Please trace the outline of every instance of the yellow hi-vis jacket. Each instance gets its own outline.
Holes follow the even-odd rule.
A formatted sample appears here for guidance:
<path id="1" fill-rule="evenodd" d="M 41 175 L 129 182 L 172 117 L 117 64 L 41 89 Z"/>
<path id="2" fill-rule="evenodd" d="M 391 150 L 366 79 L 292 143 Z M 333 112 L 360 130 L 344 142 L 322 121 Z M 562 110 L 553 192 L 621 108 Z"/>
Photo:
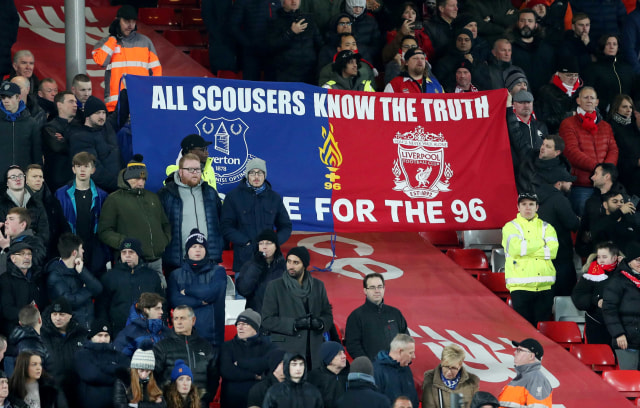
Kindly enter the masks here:
<path id="1" fill-rule="evenodd" d="M 509 290 L 541 291 L 550 289 L 555 282 L 556 272 L 552 262 L 556 257 L 558 249 L 558 241 L 556 232 L 553 226 L 542 220 L 536 215 L 533 219 L 527 220 L 518 213 L 517 218 L 505 224 L 502 230 L 502 244 L 505 250 L 505 271 L 506 285 Z"/>

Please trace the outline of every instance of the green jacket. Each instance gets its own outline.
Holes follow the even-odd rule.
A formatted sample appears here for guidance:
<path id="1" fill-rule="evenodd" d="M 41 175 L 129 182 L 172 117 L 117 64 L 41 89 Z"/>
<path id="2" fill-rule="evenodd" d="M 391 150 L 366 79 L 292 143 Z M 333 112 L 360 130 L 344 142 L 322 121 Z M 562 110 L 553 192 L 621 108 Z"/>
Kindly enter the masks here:
<path id="1" fill-rule="evenodd" d="M 124 168 L 118 175 L 118 185 L 119 189 L 108 196 L 103 205 L 98 226 L 99 239 L 117 252 L 124 239 L 130 237 L 141 240 L 144 259 L 147 263 L 162 257 L 163 253 L 171 238 L 169 222 L 157 195 L 145 189 L 132 189 L 123 178 Z"/>

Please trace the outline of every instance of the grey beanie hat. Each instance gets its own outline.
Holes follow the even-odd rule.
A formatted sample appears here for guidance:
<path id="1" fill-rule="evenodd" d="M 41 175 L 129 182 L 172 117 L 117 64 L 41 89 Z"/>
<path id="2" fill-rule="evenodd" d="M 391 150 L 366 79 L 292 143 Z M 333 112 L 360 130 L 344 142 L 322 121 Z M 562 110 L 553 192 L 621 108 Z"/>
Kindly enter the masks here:
<path id="1" fill-rule="evenodd" d="M 267 177 L 266 162 L 263 160 L 259 158 L 254 158 L 250 160 L 247 163 L 245 171 L 245 175 L 248 179 L 248 173 L 254 169 L 258 169 L 264 172 L 265 176 L 265 180 Z"/>

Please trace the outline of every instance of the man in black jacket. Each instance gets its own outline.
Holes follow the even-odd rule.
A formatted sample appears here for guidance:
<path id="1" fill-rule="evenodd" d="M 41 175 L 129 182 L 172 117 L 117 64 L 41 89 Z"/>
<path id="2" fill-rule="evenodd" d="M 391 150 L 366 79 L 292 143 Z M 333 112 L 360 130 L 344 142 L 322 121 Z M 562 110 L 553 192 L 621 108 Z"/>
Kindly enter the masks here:
<path id="1" fill-rule="evenodd" d="M 322 397 L 318 389 L 307 381 L 307 365 L 305 359 L 301 354 L 286 353 L 283 362 L 283 368 L 285 379 L 283 382 L 274 385 L 268 390 L 263 403 L 263 408 L 273 408 L 286 406 L 312 408 L 319 408 L 323 407 Z"/>
<path id="2" fill-rule="evenodd" d="M 262 311 L 263 321 L 263 327 L 271 332 L 271 340 L 279 347 L 289 352 L 299 353 L 306 356 L 305 360 L 312 363 L 313 367 L 320 367 L 318 352 L 321 345 L 324 341 L 323 332 L 329 330 L 333 323 L 332 307 L 328 299 L 325 287 L 322 281 L 313 278 L 307 270 L 310 262 L 310 255 L 305 247 L 293 247 L 287 255 L 287 270 L 281 278 L 270 282 L 266 289 Z"/>
<path id="3" fill-rule="evenodd" d="M 321 365 L 315 368 L 310 372 L 308 381 L 319 389 L 322 395 L 325 408 L 335 408 L 337 400 L 344 394 L 347 384 L 347 377 L 349 373 L 348 364 L 343 346 L 340 343 L 329 341 L 322 344 L 319 353 L 321 360 Z"/>
<path id="4" fill-rule="evenodd" d="M 191 370 L 193 375 L 193 384 L 197 386 L 201 396 L 201 406 L 207 407 L 215 395 L 217 390 L 219 379 L 218 364 L 219 350 L 215 348 L 206 340 L 198 335 L 194 328 L 196 318 L 193 309 L 188 306 L 177 306 L 173 312 L 173 321 L 174 331 L 165 338 L 154 345 L 155 364 L 154 375 L 159 386 L 163 387 L 171 382 L 171 373 L 175 365 L 175 361 L 179 359 L 183 360 Z"/>
<path id="5" fill-rule="evenodd" d="M 452 41 L 454 32 L 452 24 L 458 13 L 458 0 L 436 0 L 436 7 L 438 11 L 437 16 L 433 17 L 426 25 L 425 30 L 428 34 L 432 42 L 436 55 L 436 61 L 446 53 L 448 47 Z"/>
<path id="6" fill-rule="evenodd" d="M 47 183 L 54 192 L 69 181 L 73 176 L 70 165 L 71 157 L 69 154 L 69 133 L 71 125 L 77 123 L 74 121 L 77 111 L 77 100 L 71 91 L 64 91 L 57 94 L 53 99 L 57 109 L 57 116 L 47 123 L 42 129 L 43 149 L 45 160 L 44 171 Z"/>
<path id="7" fill-rule="evenodd" d="M 285 378 L 283 370 L 283 358 L 286 353 L 282 350 L 277 348 L 270 351 L 266 356 L 268 367 L 267 373 L 258 384 L 254 385 L 249 392 L 247 402 L 247 407 L 252 408 L 259 408 L 261 407 L 267 392 L 273 385 L 283 382 Z"/>
<path id="8" fill-rule="evenodd" d="M 387 396 L 379 392 L 376 386 L 374 376 L 373 365 L 367 356 L 361 356 L 354 359 L 351 365 L 348 377 L 347 389 L 343 396 L 337 402 L 337 408 L 351 408 L 357 406 L 361 406 L 371 408 L 386 408 L 391 406 L 391 402 Z"/>
<path id="9" fill-rule="evenodd" d="M 538 151 L 541 147 L 542 141 L 548 133 L 546 125 L 542 122 L 537 120 L 533 112 L 533 95 L 529 92 L 525 90 L 521 90 L 513 96 L 513 108 L 507 108 L 507 112 L 506 116 L 514 171 L 514 174 L 517 180 L 520 163 L 534 151 Z"/>
<path id="10" fill-rule="evenodd" d="M 388 351 L 390 343 L 397 334 L 401 333 L 408 334 L 407 323 L 400 310 L 384 303 L 385 284 L 383 275 L 376 273 L 370 273 L 363 280 L 364 293 L 366 297 L 364 304 L 353 311 L 348 317 L 345 330 L 345 344 L 351 357 L 367 356 L 370 360 L 374 360 L 379 351 Z"/>

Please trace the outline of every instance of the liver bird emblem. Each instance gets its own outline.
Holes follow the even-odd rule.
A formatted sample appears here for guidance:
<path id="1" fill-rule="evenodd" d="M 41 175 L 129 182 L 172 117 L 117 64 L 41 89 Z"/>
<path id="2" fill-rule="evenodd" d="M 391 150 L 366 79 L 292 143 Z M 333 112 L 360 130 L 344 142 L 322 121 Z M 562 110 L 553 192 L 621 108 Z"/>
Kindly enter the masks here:
<path id="1" fill-rule="evenodd" d="M 428 187 L 429 181 L 428 183 L 428 179 L 432 171 L 432 167 L 428 167 L 425 169 L 419 168 L 415 177 L 418 182 L 418 188 L 421 187 Z"/>

